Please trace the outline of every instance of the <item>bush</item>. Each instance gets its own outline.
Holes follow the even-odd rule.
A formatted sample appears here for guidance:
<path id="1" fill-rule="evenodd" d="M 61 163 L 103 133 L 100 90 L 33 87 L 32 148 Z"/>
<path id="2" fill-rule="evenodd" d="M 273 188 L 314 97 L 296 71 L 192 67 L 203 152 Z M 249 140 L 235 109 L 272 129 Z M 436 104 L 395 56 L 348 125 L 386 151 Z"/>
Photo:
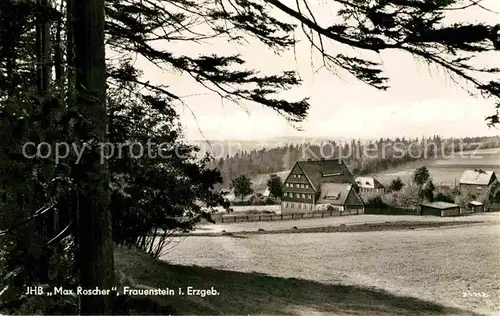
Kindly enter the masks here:
<path id="1" fill-rule="evenodd" d="M 418 209 L 423 200 L 420 194 L 420 189 L 417 185 L 413 184 L 409 184 L 404 186 L 402 190 L 394 192 L 389 193 L 383 196 L 382 197 L 382 202 L 389 206 L 397 208 L 406 209 Z"/>

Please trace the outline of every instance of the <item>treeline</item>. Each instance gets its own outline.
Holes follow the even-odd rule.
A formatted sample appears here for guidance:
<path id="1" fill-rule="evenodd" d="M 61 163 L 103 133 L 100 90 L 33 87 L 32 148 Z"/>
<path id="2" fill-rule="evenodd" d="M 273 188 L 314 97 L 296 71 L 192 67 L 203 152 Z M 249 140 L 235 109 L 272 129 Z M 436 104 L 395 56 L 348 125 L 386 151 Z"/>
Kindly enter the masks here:
<path id="1" fill-rule="evenodd" d="M 436 135 L 428 138 L 386 138 L 364 143 L 359 140 L 354 140 L 347 142 L 326 141 L 319 144 L 306 143 L 302 144 L 290 144 L 270 149 L 243 151 L 232 156 L 228 155 L 224 158 L 213 159 L 211 166 L 218 169 L 222 175 L 225 187 L 230 185 L 231 181 L 242 175 L 251 177 L 261 174 L 275 173 L 289 170 L 296 161 L 311 159 L 336 159 L 341 156 L 353 173 L 357 175 L 363 175 L 377 172 L 401 165 L 412 161 L 447 157 L 456 152 L 500 147 L 500 136 L 490 137 L 443 138 Z"/>

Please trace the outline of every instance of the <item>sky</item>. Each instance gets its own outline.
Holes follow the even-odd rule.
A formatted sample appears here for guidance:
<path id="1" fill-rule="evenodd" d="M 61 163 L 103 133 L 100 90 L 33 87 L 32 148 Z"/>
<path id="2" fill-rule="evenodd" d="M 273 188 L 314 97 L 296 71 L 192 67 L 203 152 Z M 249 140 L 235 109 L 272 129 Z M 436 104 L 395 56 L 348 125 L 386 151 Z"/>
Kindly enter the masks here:
<path id="1" fill-rule="evenodd" d="M 203 88 L 192 79 L 169 70 L 161 70 L 143 60 L 136 61 L 145 72 L 144 77 L 152 82 L 167 85 L 170 91 L 184 97 L 185 105 L 179 105 L 178 109 L 187 139 L 192 140 L 260 140 L 284 136 L 341 138 L 418 137 L 438 134 L 447 137 L 500 135 L 500 129 L 486 127 L 485 117 L 494 113 L 494 104 L 492 100 L 479 99 L 471 96 L 453 83 L 442 70 L 434 66 L 429 66 L 407 54 L 397 51 L 385 51 L 379 55 L 371 55 L 337 44 L 329 44 L 328 49 L 336 53 L 343 52 L 353 56 L 370 56 L 383 63 L 384 72 L 390 79 L 390 90 L 381 91 L 360 82 L 345 73 L 335 74 L 325 69 L 320 69 L 320 61 L 305 42 L 298 44 L 295 50 L 277 56 L 255 41 L 243 46 L 225 41 L 201 45 L 191 43 L 160 43 L 164 48 L 180 54 L 196 52 L 211 53 L 240 53 L 250 67 L 257 68 L 265 73 L 275 73 L 287 70 L 296 70 L 304 82 L 302 86 L 282 94 L 286 98 L 299 99 L 309 96 L 311 106 L 307 118 L 301 125 L 302 131 L 298 131 L 276 112 L 260 105 L 248 102 L 241 105 L 234 104 Z M 499 23 L 500 15 L 479 9 L 468 9 L 464 12 L 455 11 L 447 17 L 449 22 L 460 21 Z M 335 18 L 336 9 L 329 1 L 319 1 L 312 8 L 319 20 L 329 22 Z M 488 54 L 477 61 L 482 64 L 500 67 L 500 54 Z M 500 0 L 483 0 L 483 6 L 500 13 Z"/>

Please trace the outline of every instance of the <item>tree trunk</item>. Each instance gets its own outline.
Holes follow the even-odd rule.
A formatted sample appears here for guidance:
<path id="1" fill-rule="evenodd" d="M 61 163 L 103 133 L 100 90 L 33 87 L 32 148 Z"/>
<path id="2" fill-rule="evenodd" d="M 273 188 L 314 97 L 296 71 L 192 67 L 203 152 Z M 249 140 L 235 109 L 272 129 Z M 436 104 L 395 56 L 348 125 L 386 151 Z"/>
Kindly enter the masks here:
<path id="1" fill-rule="evenodd" d="M 73 0 L 67 0 L 66 3 L 66 53 L 67 75 L 67 103 L 69 108 L 73 109 L 75 101 L 74 98 L 75 81 L 74 70 L 74 52 L 73 27 L 72 22 Z"/>
<path id="2" fill-rule="evenodd" d="M 37 81 L 38 93 L 41 109 L 42 128 L 46 130 L 50 128 L 51 105 L 50 84 L 51 69 L 50 64 L 50 22 L 47 18 L 47 13 L 50 8 L 50 4 L 48 0 L 37 0 L 37 7 L 36 49 L 37 57 Z M 40 282 L 45 283 L 49 282 L 49 266 L 52 248 L 45 248 L 37 259 L 38 263 L 37 276 Z M 38 237 L 43 239 L 44 241 L 48 241 L 54 232 L 50 224 L 53 214 L 52 212 L 46 216 L 40 219 L 33 225 Z M 33 183 L 33 192 L 30 203 L 32 209 L 32 213 L 40 207 L 40 188 L 35 180 Z M 34 174 L 38 177 L 40 167 L 35 161 L 34 170 Z M 47 141 L 45 133 L 40 133 L 40 139 L 43 143 Z"/>
<path id="3" fill-rule="evenodd" d="M 62 24 L 63 20 L 62 16 L 57 22 L 54 39 L 54 55 L 56 82 L 59 92 L 62 96 L 64 89 L 64 70 L 62 58 L 62 39 L 61 35 L 62 31 Z M 63 12 L 63 7 L 64 1 L 61 1 L 59 12 Z"/>
<path id="4" fill-rule="evenodd" d="M 111 226 L 111 217 L 108 202 L 108 185 L 106 165 L 100 163 L 99 148 L 87 149 L 80 164 L 75 165 L 74 175 L 79 186 L 78 217 L 78 261 L 80 272 L 80 283 L 83 289 L 107 289 L 111 290 L 114 285 L 113 248 Z M 107 125 L 106 114 L 106 80 L 104 30 L 104 0 L 79 0 L 73 2 L 73 8 L 72 13 L 75 49 L 76 99 L 77 109 L 86 121 L 79 120 L 76 125 L 76 136 L 80 142 L 88 142 L 92 140 L 103 143 L 106 138 Z M 94 296 L 86 295 L 80 297 L 80 313 L 85 315 L 94 314 L 110 314 L 112 310 L 112 296 Z"/>

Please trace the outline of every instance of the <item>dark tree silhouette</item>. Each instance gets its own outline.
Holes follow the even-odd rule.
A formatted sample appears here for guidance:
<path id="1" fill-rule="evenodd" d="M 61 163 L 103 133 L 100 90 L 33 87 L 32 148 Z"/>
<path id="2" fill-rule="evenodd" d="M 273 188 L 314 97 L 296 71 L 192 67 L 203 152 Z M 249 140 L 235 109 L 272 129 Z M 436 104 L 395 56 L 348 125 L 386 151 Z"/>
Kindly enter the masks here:
<path id="1" fill-rule="evenodd" d="M 417 168 L 414 172 L 413 178 L 413 182 L 419 186 L 420 187 L 421 187 L 429 180 L 430 176 L 429 170 L 424 166 Z"/>
<path id="2" fill-rule="evenodd" d="M 397 178 L 392 180 L 388 188 L 390 192 L 400 191 L 404 186 L 404 184 L 400 177 Z"/>
<path id="3" fill-rule="evenodd" d="M 270 193 L 276 198 L 280 198 L 282 194 L 282 186 L 283 184 L 281 179 L 278 175 L 274 174 L 272 174 L 268 180 L 267 183 L 267 189 L 268 187 Z"/>
<path id="4" fill-rule="evenodd" d="M 241 201 L 243 201 L 245 197 L 246 196 L 253 193 L 252 184 L 250 180 L 247 176 L 243 175 L 232 181 L 232 186 L 234 191 L 234 195 L 241 198 Z"/>

